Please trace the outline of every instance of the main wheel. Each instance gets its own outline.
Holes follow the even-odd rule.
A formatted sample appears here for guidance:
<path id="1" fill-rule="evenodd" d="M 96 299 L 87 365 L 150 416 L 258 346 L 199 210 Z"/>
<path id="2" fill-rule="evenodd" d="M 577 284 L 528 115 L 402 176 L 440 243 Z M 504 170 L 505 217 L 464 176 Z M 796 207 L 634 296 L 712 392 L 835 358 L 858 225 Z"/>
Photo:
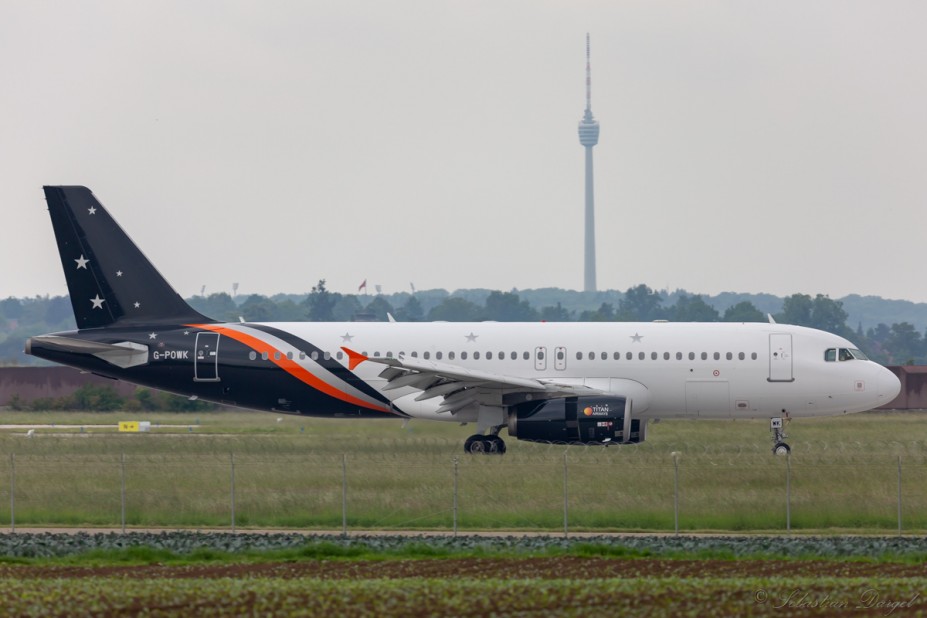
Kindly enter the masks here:
<path id="1" fill-rule="evenodd" d="M 464 448 L 465 452 L 471 454 L 481 454 L 487 452 L 490 446 L 489 442 L 485 436 L 477 434 L 471 436 L 465 441 Z"/>
<path id="2" fill-rule="evenodd" d="M 487 452 L 493 454 L 497 454 L 501 455 L 506 453 L 506 445 L 504 441 L 500 436 L 496 435 L 492 435 L 487 437 L 488 444 L 489 448 L 488 448 Z"/>
<path id="3" fill-rule="evenodd" d="M 778 442 L 772 449 L 773 454 L 780 456 L 789 455 L 790 451 L 790 446 L 786 443 L 782 442 Z"/>

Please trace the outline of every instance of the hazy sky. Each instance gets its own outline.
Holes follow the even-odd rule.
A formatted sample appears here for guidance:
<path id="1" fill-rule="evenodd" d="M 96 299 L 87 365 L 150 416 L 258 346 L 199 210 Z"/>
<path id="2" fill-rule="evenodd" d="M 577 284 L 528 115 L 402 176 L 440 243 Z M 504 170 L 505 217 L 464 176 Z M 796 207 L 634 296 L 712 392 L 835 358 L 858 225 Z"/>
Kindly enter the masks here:
<path id="1" fill-rule="evenodd" d="M 0 181 L 3 222 L 0 246 L 0 297 L 66 293 L 41 185 L 88 185 L 182 295 L 228 290 L 238 281 L 241 293 L 307 292 L 321 277 L 336 291 L 353 292 L 364 279 L 390 292 L 419 288 L 582 288 L 583 154 L 576 131 L 584 106 L 585 33 L 592 35 L 593 111 L 602 128 L 595 156 L 599 290 L 640 284 L 695 292 L 856 293 L 927 302 L 927 280 L 920 276 L 927 228 L 927 2 L 826 1 L 499 1 L 49 2 L 0 0 Z"/>

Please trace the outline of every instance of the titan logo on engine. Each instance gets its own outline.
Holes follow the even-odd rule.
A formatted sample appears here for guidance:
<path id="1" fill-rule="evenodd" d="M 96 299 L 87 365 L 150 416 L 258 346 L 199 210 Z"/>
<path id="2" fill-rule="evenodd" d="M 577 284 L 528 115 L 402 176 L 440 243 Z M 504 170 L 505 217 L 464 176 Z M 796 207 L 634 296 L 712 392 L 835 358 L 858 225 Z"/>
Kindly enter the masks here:
<path id="1" fill-rule="evenodd" d="M 584 408 L 583 412 L 585 416 L 597 416 L 608 415 L 610 412 L 609 406 L 606 404 L 595 404 L 597 405 L 588 406 Z"/>

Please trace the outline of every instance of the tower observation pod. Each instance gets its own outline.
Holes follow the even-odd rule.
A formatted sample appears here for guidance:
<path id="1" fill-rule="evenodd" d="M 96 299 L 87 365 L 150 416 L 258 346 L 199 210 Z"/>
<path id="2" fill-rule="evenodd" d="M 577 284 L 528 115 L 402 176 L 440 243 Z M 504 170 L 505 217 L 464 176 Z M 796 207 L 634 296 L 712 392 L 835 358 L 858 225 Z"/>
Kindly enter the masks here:
<path id="1" fill-rule="evenodd" d="M 587 32 L 586 41 L 586 107 L 583 117 L 578 126 L 578 132 L 580 143 L 585 149 L 585 233 L 584 264 L 584 291 L 591 292 L 596 291 L 595 225 L 594 210 L 593 148 L 598 142 L 600 128 L 598 122 L 594 119 L 591 108 L 591 76 L 590 53 L 590 38 Z"/>

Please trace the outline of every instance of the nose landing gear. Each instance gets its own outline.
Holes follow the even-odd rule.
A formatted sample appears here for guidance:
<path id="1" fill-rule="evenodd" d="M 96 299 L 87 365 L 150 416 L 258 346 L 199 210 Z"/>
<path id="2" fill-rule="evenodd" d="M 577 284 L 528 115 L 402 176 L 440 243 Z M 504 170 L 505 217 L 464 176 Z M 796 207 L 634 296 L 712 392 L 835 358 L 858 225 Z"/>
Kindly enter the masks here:
<path id="1" fill-rule="evenodd" d="M 773 438 L 774 444 L 772 451 L 774 455 L 789 455 L 791 447 L 783 440 L 788 437 L 784 430 L 783 424 L 783 420 L 790 421 L 788 414 L 784 417 L 775 417 L 770 419 L 770 429 L 773 433 Z"/>

